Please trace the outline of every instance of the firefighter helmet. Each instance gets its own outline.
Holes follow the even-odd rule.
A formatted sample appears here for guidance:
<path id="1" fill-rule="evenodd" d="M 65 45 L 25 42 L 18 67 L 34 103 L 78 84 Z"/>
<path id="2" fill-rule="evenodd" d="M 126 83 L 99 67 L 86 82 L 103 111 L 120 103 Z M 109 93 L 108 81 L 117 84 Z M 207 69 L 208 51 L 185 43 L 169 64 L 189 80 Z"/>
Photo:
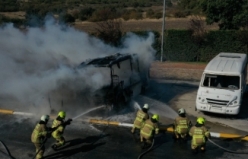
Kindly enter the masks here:
<path id="1" fill-rule="evenodd" d="M 58 116 L 62 118 L 63 120 L 66 116 L 66 115 L 65 111 L 60 111 L 58 114 Z"/>
<path id="2" fill-rule="evenodd" d="M 145 109 L 149 109 L 149 105 L 148 104 L 144 104 L 143 108 Z"/>
<path id="3" fill-rule="evenodd" d="M 49 115 L 42 115 L 40 120 L 46 122 L 48 122 L 49 118 L 50 118 Z"/>
<path id="4" fill-rule="evenodd" d="M 155 114 L 152 116 L 152 119 L 156 119 L 154 120 L 159 121 L 159 115 Z"/>
<path id="5" fill-rule="evenodd" d="M 198 117 L 197 119 L 197 123 L 202 124 L 206 123 L 205 122 L 205 118 L 201 117 Z"/>
<path id="6" fill-rule="evenodd" d="M 179 116 L 181 114 L 185 114 L 186 112 L 184 108 L 180 108 L 178 111 Z"/>

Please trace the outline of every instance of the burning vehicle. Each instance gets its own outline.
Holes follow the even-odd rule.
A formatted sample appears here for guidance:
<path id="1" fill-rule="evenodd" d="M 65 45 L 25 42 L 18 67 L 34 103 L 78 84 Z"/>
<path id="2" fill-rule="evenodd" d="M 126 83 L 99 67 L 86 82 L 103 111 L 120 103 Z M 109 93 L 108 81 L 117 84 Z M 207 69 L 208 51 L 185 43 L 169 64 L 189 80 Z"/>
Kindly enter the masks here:
<path id="1" fill-rule="evenodd" d="M 106 79 L 108 84 L 90 94 L 90 98 L 94 105 L 103 105 L 110 106 L 115 109 L 116 107 L 117 109 L 128 103 L 132 97 L 144 91 L 148 85 L 148 71 L 141 71 L 139 63 L 137 54 L 123 54 L 117 53 L 117 54 L 88 60 L 80 64 L 79 69 L 83 69 L 89 67 L 93 67 L 97 68 L 101 72 L 107 72 L 107 77 Z"/>

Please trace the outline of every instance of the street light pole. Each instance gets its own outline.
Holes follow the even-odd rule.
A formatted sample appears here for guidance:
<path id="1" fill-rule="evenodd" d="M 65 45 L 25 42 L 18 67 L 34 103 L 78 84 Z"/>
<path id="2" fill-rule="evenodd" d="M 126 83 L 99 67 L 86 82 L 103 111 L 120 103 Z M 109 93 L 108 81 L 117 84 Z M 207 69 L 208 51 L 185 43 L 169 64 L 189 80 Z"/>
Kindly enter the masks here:
<path id="1" fill-rule="evenodd" d="M 163 17 L 162 30 L 162 36 L 161 49 L 161 60 L 160 58 L 161 62 L 163 62 L 163 51 L 164 37 L 164 29 L 165 25 L 164 27 L 165 23 L 165 0 L 164 0 L 163 5 Z"/>

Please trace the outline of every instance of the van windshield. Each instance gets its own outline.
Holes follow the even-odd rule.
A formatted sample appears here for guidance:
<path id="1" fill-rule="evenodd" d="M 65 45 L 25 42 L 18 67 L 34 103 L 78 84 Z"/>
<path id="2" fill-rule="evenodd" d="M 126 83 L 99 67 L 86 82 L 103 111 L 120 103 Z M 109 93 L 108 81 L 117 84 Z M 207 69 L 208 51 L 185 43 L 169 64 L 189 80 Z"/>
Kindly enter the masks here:
<path id="1" fill-rule="evenodd" d="M 241 88 L 240 87 L 240 77 L 238 76 L 233 76 L 217 75 L 209 74 L 205 74 L 204 80 L 203 82 L 203 86 L 208 87 L 223 89 L 233 89 L 233 90 Z"/>

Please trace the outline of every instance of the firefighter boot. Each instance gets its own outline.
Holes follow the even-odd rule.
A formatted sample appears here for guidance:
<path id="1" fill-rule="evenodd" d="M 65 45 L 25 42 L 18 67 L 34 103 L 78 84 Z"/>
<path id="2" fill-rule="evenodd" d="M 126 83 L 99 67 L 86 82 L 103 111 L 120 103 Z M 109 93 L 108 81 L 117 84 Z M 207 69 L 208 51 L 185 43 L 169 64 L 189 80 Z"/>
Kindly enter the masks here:
<path id="1" fill-rule="evenodd" d="M 174 142 L 179 142 L 179 136 L 176 136 L 174 133 L 172 136 Z"/>
<path id="2" fill-rule="evenodd" d="M 132 128 L 131 131 L 132 134 L 134 134 L 135 130 L 135 128 Z"/>
<path id="3" fill-rule="evenodd" d="M 196 154 L 197 152 L 197 148 L 193 149 L 191 149 L 192 154 Z"/>
<path id="4" fill-rule="evenodd" d="M 60 142 L 58 142 L 54 144 L 53 143 L 52 148 L 55 152 L 56 151 L 63 145 L 58 143 Z"/>
<path id="5" fill-rule="evenodd" d="M 201 149 L 201 153 L 204 153 L 205 152 L 205 148 L 203 147 L 201 147 L 200 151 Z"/>
<path id="6" fill-rule="evenodd" d="M 55 144 L 53 144 L 52 147 L 53 150 L 56 151 L 58 150 L 58 146 Z"/>

